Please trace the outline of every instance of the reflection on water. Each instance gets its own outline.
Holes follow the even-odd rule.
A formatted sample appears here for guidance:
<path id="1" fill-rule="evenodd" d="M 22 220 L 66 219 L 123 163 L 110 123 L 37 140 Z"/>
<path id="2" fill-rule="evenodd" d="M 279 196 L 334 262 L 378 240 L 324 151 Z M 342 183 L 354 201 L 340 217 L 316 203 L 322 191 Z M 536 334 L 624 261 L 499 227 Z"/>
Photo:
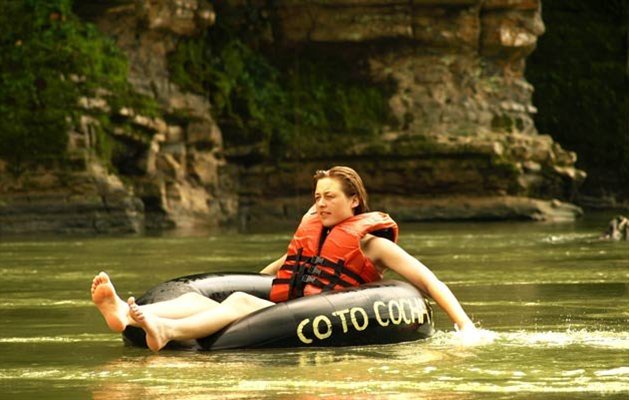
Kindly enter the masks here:
<path id="1" fill-rule="evenodd" d="M 207 353 L 166 351 L 159 354 L 123 346 L 118 335 L 110 334 L 89 300 L 90 278 L 101 269 L 110 272 L 122 296 L 141 294 L 146 288 L 175 276 L 205 271 L 257 271 L 284 251 L 289 234 L 224 235 L 220 236 L 17 240 L 0 241 L 0 381 L 6 398 L 65 398 L 126 399 L 149 398 L 189 399 L 204 398 L 298 399 L 329 398 L 444 399 L 494 399 L 626 398 L 629 393 L 629 246 L 625 243 L 600 242 L 596 239 L 606 218 L 602 216 L 600 224 L 588 220 L 565 224 L 425 224 L 402 227 L 402 245 L 434 270 L 452 288 L 474 319 L 495 334 L 493 340 L 479 346 L 464 346 L 443 313 L 436 311 L 438 334 L 426 341 L 393 345 L 335 349 L 259 350 Z"/>

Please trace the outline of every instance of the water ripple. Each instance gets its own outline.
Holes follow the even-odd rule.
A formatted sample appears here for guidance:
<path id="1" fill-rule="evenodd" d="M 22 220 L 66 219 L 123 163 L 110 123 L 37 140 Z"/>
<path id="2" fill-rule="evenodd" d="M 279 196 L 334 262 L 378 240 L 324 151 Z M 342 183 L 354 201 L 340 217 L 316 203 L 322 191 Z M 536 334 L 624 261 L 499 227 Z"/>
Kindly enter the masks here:
<path id="1" fill-rule="evenodd" d="M 92 342 L 120 342 L 120 336 L 109 334 L 78 334 L 76 335 L 52 336 L 17 337 L 10 337 L 0 338 L 0 343 L 69 343 Z"/>
<path id="2" fill-rule="evenodd" d="M 579 330 L 559 332 L 555 331 L 535 332 L 525 331 L 501 333 L 499 335 L 500 340 L 504 346 L 547 347 L 581 346 L 622 350 L 629 350 L 629 333 L 621 332 L 600 331 L 598 330 L 592 331 L 584 329 Z"/>

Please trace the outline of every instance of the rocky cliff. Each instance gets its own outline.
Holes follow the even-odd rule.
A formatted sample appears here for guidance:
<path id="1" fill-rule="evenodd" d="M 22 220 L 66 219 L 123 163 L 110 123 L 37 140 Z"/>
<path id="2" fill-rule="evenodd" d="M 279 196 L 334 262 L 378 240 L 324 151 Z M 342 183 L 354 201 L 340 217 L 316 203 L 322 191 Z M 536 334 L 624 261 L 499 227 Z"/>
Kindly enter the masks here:
<path id="1" fill-rule="evenodd" d="M 0 197 L 0 233 L 17 231 L 132 232 L 148 228 L 230 225 L 238 222 L 243 229 L 257 223 L 296 219 L 311 200 L 311 176 L 314 170 L 347 163 L 361 173 L 372 196 L 373 208 L 385 209 L 401 220 L 451 219 L 572 219 L 581 212 L 568 202 L 586 174 L 574 167 L 576 155 L 561 148 L 549 136 L 537 133 L 531 115 L 537 111 L 531 103 L 533 88 L 523 77 L 525 62 L 543 31 L 540 0 L 367 0 L 247 2 L 230 1 L 230 7 L 254 10 L 270 24 L 262 48 L 283 54 L 308 51 L 320 58 L 339 53 L 359 64 L 366 74 L 364 85 L 390 85 L 388 108 L 393 120 L 381 127 L 377 135 L 362 139 L 327 143 L 301 151 L 272 157 L 242 158 L 226 143 L 227 131 L 217 121 L 209 97 L 185 92 L 171 80 L 168 58 L 183 37 L 199 35 L 220 19 L 222 9 L 202 0 L 127 0 L 79 2 L 75 11 L 114 39 L 130 60 L 129 79 L 135 90 L 158 101 L 160 115 L 148 117 L 126 107 L 111 111 L 131 129 L 110 132 L 126 150 L 125 157 L 115 161 L 117 175 L 105 171 L 89 150 L 93 143 L 92 132 L 98 121 L 85 116 L 70 134 L 70 150 L 80 165 L 76 171 L 33 171 L 16 179 L 3 174 Z M 84 107 L 108 107 L 97 98 L 84 99 Z M 150 131 L 149 140 L 134 135 L 134 130 Z"/>
<path id="2" fill-rule="evenodd" d="M 23 173 L 17 178 L 7 172 L 10 166 L 0 163 L 0 234 L 36 232 L 53 233 L 133 233 L 151 229 L 215 227 L 234 219 L 237 212 L 237 196 L 232 187 L 235 181 L 222 155 L 222 139 L 220 131 L 211 115 L 209 102 L 203 97 L 183 92 L 170 82 L 166 55 L 174 49 L 178 37 L 197 34 L 212 24 L 215 16 L 210 6 L 193 1 L 96 1 L 78 3 L 78 12 L 116 40 L 117 45 L 126 53 L 130 66 L 128 79 L 137 92 L 155 100 L 160 108 L 156 116 L 142 115 L 131 107 L 111 108 L 104 97 L 80 98 L 80 105 L 84 113 L 69 134 L 68 153 L 72 161 L 72 168 L 40 168 Z M 109 113 L 120 123 L 108 131 L 119 148 L 118 156 L 112 160 L 116 173 L 110 172 L 93 150 L 97 143 L 96 132 L 103 128 L 99 119 L 92 116 L 94 111 Z"/>
<path id="3" fill-rule="evenodd" d="M 253 220 L 297 214 L 309 200 L 309 174 L 315 169 L 338 162 L 350 164 L 362 172 L 376 207 L 386 209 L 404 220 L 445 219 L 496 219 L 507 218 L 538 219 L 573 218 L 581 211 L 559 200 L 570 200 L 586 174 L 574 167 L 577 155 L 564 150 L 547 135 L 539 135 L 531 119 L 536 110 L 531 103 L 533 88 L 523 77 L 526 57 L 535 49 L 537 37 L 544 32 L 540 1 L 529 0 L 515 1 L 349 1 L 281 2 L 273 9 L 277 42 L 283 47 L 313 45 L 322 56 L 338 47 L 352 47 L 352 57 L 366 61 L 372 82 L 394 82 L 395 89 L 388 102 L 397 123 L 384 127 L 378 139 L 319 154 L 315 151 L 278 169 L 271 165 L 255 166 L 244 171 L 245 190 L 240 202 L 248 205 L 246 217 Z"/>

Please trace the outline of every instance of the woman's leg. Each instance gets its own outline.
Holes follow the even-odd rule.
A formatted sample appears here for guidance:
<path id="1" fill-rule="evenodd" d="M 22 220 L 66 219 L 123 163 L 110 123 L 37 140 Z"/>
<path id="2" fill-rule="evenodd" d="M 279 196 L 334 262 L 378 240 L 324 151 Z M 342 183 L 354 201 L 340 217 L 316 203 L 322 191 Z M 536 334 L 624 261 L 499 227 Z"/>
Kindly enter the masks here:
<path id="1" fill-rule="evenodd" d="M 146 333 L 147 346 L 153 351 L 157 351 L 164 347 L 170 340 L 182 340 L 195 339 L 211 335 L 234 321 L 255 311 L 274 305 L 273 303 L 242 292 L 235 292 L 216 307 L 198 313 L 187 317 L 178 319 L 164 318 L 151 313 L 137 305 L 134 298 L 130 298 L 128 302 L 130 309 L 129 314 Z"/>
<path id="2" fill-rule="evenodd" d="M 165 318 L 177 319 L 186 317 L 217 307 L 220 303 L 195 292 L 191 292 L 182 295 L 174 299 L 140 306 L 142 310 L 144 310 L 158 316 Z"/>
<path id="3" fill-rule="evenodd" d="M 129 305 L 118 296 L 112 283 L 109 277 L 106 273 L 102 272 L 93 279 L 91 290 L 93 301 L 104 317 L 111 330 L 118 332 L 122 332 L 128 325 L 139 326 L 129 315 Z M 202 312 L 217 307 L 219 303 L 206 297 L 196 293 L 187 293 L 175 299 L 139 307 L 156 316 L 175 319 L 182 318 Z"/>

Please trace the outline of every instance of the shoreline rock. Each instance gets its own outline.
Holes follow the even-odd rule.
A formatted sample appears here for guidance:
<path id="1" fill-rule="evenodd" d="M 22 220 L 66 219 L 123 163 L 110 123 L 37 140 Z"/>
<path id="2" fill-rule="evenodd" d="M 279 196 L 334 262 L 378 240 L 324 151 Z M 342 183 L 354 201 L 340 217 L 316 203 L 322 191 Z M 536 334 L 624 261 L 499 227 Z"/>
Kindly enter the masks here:
<path id="1" fill-rule="evenodd" d="M 143 202 L 115 175 L 109 173 L 97 161 L 90 161 L 85 171 L 52 170 L 28 172 L 16 179 L 6 174 L 0 176 L 0 236 L 31 234 L 135 234 L 144 232 L 145 219 Z"/>
<path id="2" fill-rule="evenodd" d="M 412 197 L 401 195 L 377 195 L 370 198 L 371 209 L 388 212 L 397 222 L 458 221 L 535 221 L 558 222 L 572 221 L 583 216 L 583 211 L 580 207 L 557 200 L 545 200 L 526 197 L 508 196 L 477 197 L 455 196 L 448 196 L 436 198 Z M 298 197 L 284 197 L 260 201 L 254 208 L 244 207 L 240 216 L 240 230 L 246 232 L 252 227 L 268 224 L 295 224 L 311 204 L 311 197 L 305 194 Z"/>

